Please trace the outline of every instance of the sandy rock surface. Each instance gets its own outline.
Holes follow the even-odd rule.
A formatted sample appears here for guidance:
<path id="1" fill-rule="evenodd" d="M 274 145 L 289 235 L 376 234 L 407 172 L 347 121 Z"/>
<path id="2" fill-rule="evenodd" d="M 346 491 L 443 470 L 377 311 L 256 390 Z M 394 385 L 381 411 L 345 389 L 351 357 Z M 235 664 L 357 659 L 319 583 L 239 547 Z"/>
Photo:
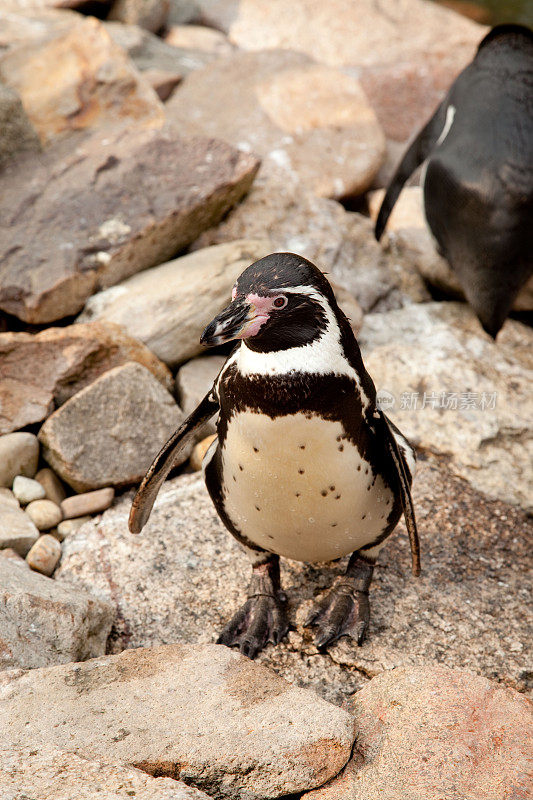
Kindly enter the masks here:
<path id="1" fill-rule="evenodd" d="M 181 782 L 168 778 L 154 778 L 138 769 L 106 764 L 101 761 L 89 760 L 73 753 L 56 750 L 45 754 L 27 749 L 22 751 L 0 750 L 0 791 L 7 800 L 26 800 L 37 796 L 41 800 L 110 800 L 150 800 L 207 800 L 207 795 Z"/>
<path id="2" fill-rule="evenodd" d="M 0 231 L 0 308 L 29 322 L 50 322 L 80 311 L 86 299 L 100 287 L 110 286 L 143 269 L 165 261 L 196 238 L 202 231 L 218 221 L 248 190 L 257 169 L 257 159 L 249 154 L 239 153 L 224 143 L 203 139 L 180 139 L 177 131 L 166 128 L 161 131 L 124 131 L 93 135 L 73 150 L 65 144 L 5 169 L 0 204 L 0 218 L 4 226 Z"/>
<path id="3" fill-rule="evenodd" d="M 393 406 L 386 412 L 415 445 L 432 452 L 451 456 L 451 467 L 486 495 L 530 508 L 533 482 L 533 438 L 531 431 L 533 404 L 530 388 L 533 375 L 533 333 L 531 328 L 513 320 L 507 321 L 496 343 L 483 331 L 472 310 L 463 303 L 431 303 L 418 305 L 385 314 L 366 315 L 359 337 L 366 365 L 378 389 L 386 391 Z"/>
<path id="4" fill-rule="evenodd" d="M 45 459 L 67 484 L 79 492 L 136 482 L 142 478 L 161 447 L 183 420 L 184 416 L 172 397 L 144 366 L 134 363 L 129 363 L 110 370 L 75 395 L 48 418 L 39 433 Z"/>
<path id="5" fill-rule="evenodd" d="M 502 503 L 488 501 L 463 481 L 453 477 L 445 466 L 431 460 L 420 462 L 414 492 L 422 549 L 422 577 L 411 578 L 409 552 L 402 524 L 381 553 L 370 594 L 372 612 L 369 636 L 361 648 L 345 638 L 326 653 L 319 653 L 312 642 L 311 631 L 301 627 L 313 600 L 325 590 L 344 565 L 308 565 L 282 560 L 282 580 L 290 599 L 291 633 L 278 648 L 269 646 L 260 659 L 285 677 L 338 702 L 376 674 L 396 666 L 438 662 L 475 671 L 524 690 L 527 686 L 529 560 L 527 538 L 531 524 L 521 512 Z M 62 563 L 55 575 L 59 583 L 89 589 L 114 604 L 118 613 L 110 641 L 111 650 L 176 642 L 213 642 L 225 623 L 243 602 L 250 574 L 249 560 L 219 522 L 200 476 L 181 476 L 165 484 L 144 533 L 135 537 L 126 530 L 131 500 L 127 496 L 96 523 L 86 525 L 64 543 Z"/>
<path id="6" fill-rule="evenodd" d="M 468 672 L 436 666 L 416 669 L 399 669 L 383 673 L 350 700 L 349 709 L 355 716 L 358 735 L 353 758 L 341 775 L 322 788 L 305 795 L 305 800 L 399 800 L 433 800 L 442 796 L 447 800 L 521 798 L 530 796 L 533 786 L 531 771 L 533 760 L 533 716 L 530 702 L 514 691 Z"/>
<path id="7" fill-rule="evenodd" d="M 0 671 L 13 667 L 33 668 L 74 661 L 80 661 L 104 654 L 114 612 L 113 605 L 97 598 L 89 592 L 73 590 L 27 568 L 24 563 L 20 565 L 0 558 L 0 605 L 2 609 L 0 616 Z M 4 735 L 3 746 L 8 743 Z"/>
<path id="8" fill-rule="evenodd" d="M 225 647 L 212 645 L 172 646 L 149 649 L 130 650 L 115 656 L 108 656 L 82 664 L 65 665 L 22 673 L 6 674 L 0 688 L 2 729 L 7 731 L 12 749 L 35 747 L 42 750 L 67 749 L 87 758 L 138 767 L 151 774 L 184 779 L 216 797 L 251 798 L 277 797 L 320 785 L 338 773 L 349 759 L 355 733 L 351 715 L 307 691 L 292 686 L 268 670 Z M 100 724 L 93 724 L 96 713 Z"/>
<path id="9" fill-rule="evenodd" d="M 178 88 L 166 105 L 167 118 L 189 135 L 204 135 L 217 137 L 245 151 L 259 154 L 262 159 L 262 171 L 267 174 L 282 171 L 285 180 L 300 182 L 320 197 L 337 197 L 361 194 L 369 187 L 384 158 L 385 140 L 374 113 L 356 79 L 331 67 L 317 64 L 304 55 L 283 49 L 256 53 L 236 53 L 190 74 Z"/>

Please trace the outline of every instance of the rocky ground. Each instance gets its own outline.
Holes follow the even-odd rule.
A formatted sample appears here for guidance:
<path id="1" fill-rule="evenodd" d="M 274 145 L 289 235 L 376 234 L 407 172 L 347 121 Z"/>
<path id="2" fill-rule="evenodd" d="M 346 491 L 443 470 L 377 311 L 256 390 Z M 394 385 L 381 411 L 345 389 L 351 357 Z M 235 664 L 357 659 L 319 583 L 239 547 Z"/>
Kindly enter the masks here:
<path id="1" fill-rule="evenodd" d="M 381 246 L 373 239 L 372 224 L 387 177 L 408 136 L 431 112 L 484 34 L 485 28 L 424 0 L 334 0 L 326 5 L 313 0 L 96 0 L 0 0 L 0 730 L 0 799 L 138 798 L 144 800 L 258 799 L 312 793 L 324 800 L 497 800 L 532 797 L 529 641 L 533 464 L 531 387 L 533 334 L 523 315 L 533 309 L 533 283 L 524 288 L 496 343 L 484 334 L 426 228 L 418 186 L 404 190 Z M 224 353 L 204 355 L 198 341 L 201 330 L 227 301 L 235 278 L 249 263 L 277 249 L 299 252 L 325 269 L 356 333 L 383 407 L 418 449 L 419 465 L 413 493 L 422 546 L 422 576 L 411 578 L 407 537 L 402 523 L 381 555 L 371 592 L 372 616 L 370 634 L 361 648 L 345 639 L 321 653 L 302 624 L 313 599 L 327 588 L 344 564 L 310 566 L 286 561 L 281 573 L 290 601 L 290 633 L 277 649 L 269 645 L 256 663 L 212 642 L 245 596 L 248 561 L 217 519 L 198 471 L 213 421 L 163 488 L 147 529 L 137 538 L 126 530 L 133 489 L 166 439 L 204 395 L 224 361 Z"/>

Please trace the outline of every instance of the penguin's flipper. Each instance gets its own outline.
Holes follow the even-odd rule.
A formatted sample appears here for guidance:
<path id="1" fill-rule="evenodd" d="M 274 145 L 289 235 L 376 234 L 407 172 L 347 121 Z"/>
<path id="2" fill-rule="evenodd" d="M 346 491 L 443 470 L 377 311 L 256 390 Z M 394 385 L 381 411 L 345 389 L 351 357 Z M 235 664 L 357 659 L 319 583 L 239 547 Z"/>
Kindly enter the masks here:
<path id="1" fill-rule="evenodd" d="M 412 561 L 412 573 L 415 577 L 420 575 L 420 545 L 414 509 L 412 500 L 410 482 L 408 477 L 409 473 L 404 456 L 399 447 L 393 431 L 393 423 L 389 421 L 386 415 L 380 412 L 384 420 L 387 433 L 387 445 L 393 461 L 395 465 L 398 478 L 401 499 L 406 526 L 409 537 Z"/>
<path id="2" fill-rule="evenodd" d="M 443 130 L 446 118 L 446 110 L 448 102 L 447 97 L 437 109 L 433 116 L 412 140 L 402 158 L 389 184 L 377 217 L 375 227 L 375 237 L 378 242 L 383 233 L 392 210 L 405 183 L 418 166 L 429 156 Z"/>
<path id="3" fill-rule="evenodd" d="M 169 473 L 178 460 L 182 452 L 189 444 L 197 429 L 211 418 L 220 408 L 212 389 L 203 399 L 198 406 L 184 421 L 181 425 L 169 439 L 157 455 L 145 476 L 133 500 L 129 518 L 129 530 L 133 533 L 140 533 L 147 521 L 160 488 Z"/>

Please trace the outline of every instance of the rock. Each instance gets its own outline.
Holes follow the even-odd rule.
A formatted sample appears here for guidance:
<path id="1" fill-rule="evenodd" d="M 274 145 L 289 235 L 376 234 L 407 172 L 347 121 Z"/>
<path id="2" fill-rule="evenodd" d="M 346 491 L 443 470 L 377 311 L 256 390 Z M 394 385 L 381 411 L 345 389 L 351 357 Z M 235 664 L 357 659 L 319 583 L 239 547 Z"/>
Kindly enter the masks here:
<path id="1" fill-rule="evenodd" d="M 44 531 L 56 526 L 61 521 L 62 517 L 61 509 L 56 504 L 49 500 L 35 500 L 26 507 L 26 513 L 40 531 Z"/>
<path id="2" fill-rule="evenodd" d="M 64 519 L 80 517 L 84 515 L 95 514 L 103 511 L 110 507 L 114 498 L 114 489 L 110 487 L 91 492 L 72 496 L 67 498 L 62 502 L 61 507 Z"/>
<path id="3" fill-rule="evenodd" d="M 44 144 L 65 133 L 129 120 L 139 126 L 162 124 L 164 120 L 163 108 L 156 95 L 131 64 L 122 50 L 116 46 L 100 21 L 94 18 L 71 15 L 72 22 L 66 30 L 46 26 L 40 38 L 33 38 L 16 46 L 0 60 L 0 76 L 6 85 L 19 94 L 29 117 Z M 43 80 L 43 74 L 51 76 L 49 80 Z"/>
<path id="4" fill-rule="evenodd" d="M 177 85 L 181 82 L 182 78 L 181 74 L 176 72 L 172 73 L 157 69 L 148 69 L 143 73 L 146 79 L 155 91 L 162 102 L 164 102 L 170 97 Z"/>
<path id="5" fill-rule="evenodd" d="M 355 735 L 351 715 L 305 690 L 292 686 L 274 674 L 228 648 L 214 645 L 172 645 L 150 649 L 130 650 L 83 664 L 64 665 L 8 676 L 3 690 L 2 729 L 7 731 L 12 750 L 32 747 L 44 753 L 52 749 L 68 750 L 84 757 L 142 768 L 145 772 L 161 776 L 170 775 L 196 785 L 217 798 L 275 798 L 321 784 L 338 773 L 349 757 Z M 93 723 L 97 713 L 99 724 Z"/>
<path id="6" fill-rule="evenodd" d="M 236 53 L 192 73 L 181 84 L 166 105 L 167 116 L 183 133 L 217 137 L 245 151 L 259 154 L 262 159 L 262 172 L 267 175 L 281 173 L 286 181 L 301 183 L 321 197 L 342 197 L 362 194 L 370 185 L 385 156 L 385 140 L 374 113 L 356 79 L 336 69 L 317 64 L 304 55 L 284 50 L 254 53 Z"/>
<path id="7" fill-rule="evenodd" d="M 216 434 L 212 434 L 196 444 L 191 454 L 190 461 L 190 465 L 193 470 L 197 471 L 202 469 L 202 464 L 204 456 L 212 442 L 216 438 Z"/>
<path id="8" fill-rule="evenodd" d="M 199 7 L 196 0 L 170 0 L 170 8 L 167 22 L 167 26 L 171 27 L 175 25 L 184 25 L 194 21 L 199 16 Z"/>
<path id="9" fill-rule="evenodd" d="M 23 152 L 40 150 L 40 143 L 37 134 L 27 116 L 18 95 L 0 82 L 0 168 L 17 154 Z"/>
<path id="10" fill-rule="evenodd" d="M 23 332 L 13 333 L 0 333 L 0 432 L 6 432 L 46 418 L 56 406 L 60 405 L 107 370 L 128 362 L 135 361 L 148 368 L 168 391 L 172 388 L 172 377 L 168 369 L 140 342 L 132 338 L 119 326 L 105 322 L 84 324 L 75 324 L 60 328 L 49 328 L 35 335 Z"/>
<path id="11" fill-rule="evenodd" d="M 20 565 L 27 566 L 26 562 L 19 553 L 12 549 L 13 548 L 7 547 L 9 548 L 0 549 L 0 557 L 9 561 Z"/>
<path id="12" fill-rule="evenodd" d="M 0 487 L 0 504 L 6 504 L 12 507 L 16 508 L 20 508 L 20 504 L 19 502 L 11 490 L 5 487 Z"/>
<path id="13" fill-rule="evenodd" d="M 227 33 L 231 41 L 242 49 L 255 51 L 273 48 L 283 48 L 307 54 L 319 62 L 344 69 L 357 74 L 381 123 L 385 126 L 388 138 L 403 140 L 415 129 L 421 126 L 432 113 L 457 75 L 472 58 L 487 29 L 439 5 L 418 0 L 384 0 L 378 4 L 370 0 L 332 0 L 325 14 L 323 5 L 315 0 L 298 0 L 292 3 L 281 0 L 266 4 L 258 0 L 240 0 L 223 3 L 212 3 L 208 0 L 201 0 L 200 4 L 206 20 L 215 27 Z"/>
<path id="14" fill-rule="evenodd" d="M 84 524 L 92 519 L 91 515 L 69 519 L 65 519 L 59 523 L 55 534 L 60 542 L 62 541 L 68 536 L 75 532 Z"/>
<path id="15" fill-rule="evenodd" d="M 371 617 L 369 636 L 361 647 L 346 639 L 325 652 L 316 651 L 310 630 L 302 627 L 313 600 L 326 589 L 345 565 L 306 565 L 282 559 L 282 581 L 290 602 L 290 634 L 278 647 L 268 646 L 259 659 L 287 679 L 314 690 L 339 703 L 371 677 L 393 667 L 439 662 L 448 666 L 470 669 L 524 690 L 528 682 L 528 575 L 531 569 L 531 550 L 528 539 L 531 524 L 520 510 L 483 497 L 462 480 L 453 476 L 443 462 L 420 459 L 413 492 L 422 548 L 422 577 L 411 578 L 409 549 L 403 522 L 381 553 L 370 593 Z M 246 555 L 217 518 L 200 475 L 186 475 L 172 480 L 163 485 L 146 529 L 139 537 L 128 534 L 126 522 L 133 496 L 126 496 L 96 522 L 88 523 L 64 542 L 62 562 L 55 575 L 57 582 L 82 590 L 89 589 L 115 606 L 118 615 L 108 645 L 113 653 L 128 647 L 153 646 L 169 642 L 202 643 L 215 641 L 225 623 L 244 601 L 250 568 Z"/>
<path id="16" fill-rule="evenodd" d="M 143 272 L 111 289 L 96 295 L 89 300 L 79 320 L 84 321 L 95 319 L 115 322 L 124 327 L 129 334 L 141 340 L 166 364 L 174 366 L 200 353 L 203 349 L 199 341 L 203 329 L 230 299 L 232 286 L 238 276 L 250 263 L 272 252 L 270 243 L 264 240 L 243 240 L 200 250 Z"/>
<path id="17" fill-rule="evenodd" d="M 0 750 L 0 794 L 11 800 L 22 800 L 33 797 L 43 800 L 71 800 L 75 798 L 82 800 L 130 800 L 132 796 L 137 800 L 207 800 L 207 795 L 181 782 L 166 778 L 155 778 L 137 769 L 107 764 L 103 762 L 86 759 L 69 752 L 53 751 L 44 754 L 29 750 L 16 752 L 8 750 Z"/>
<path id="18" fill-rule="evenodd" d="M 35 476 L 35 480 L 39 482 L 44 488 L 46 497 L 60 507 L 66 496 L 66 492 L 62 483 L 55 473 L 50 468 L 44 468 L 39 470 Z"/>
<path id="19" fill-rule="evenodd" d="M 241 238 L 255 238 L 267 235 L 274 250 L 295 252 L 309 259 L 327 273 L 339 285 L 344 286 L 357 301 L 365 313 L 370 310 L 387 310 L 414 302 L 425 302 L 431 298 L 415 267 L 395 254 L 385 253 L 375 240 L 370 221 L 360 214 L 346 212 L 339 202 L 318 198 L 301 186 L 294 186 L 279 176 L 265 178 L 260 174 L 249 195 L 219 226 L 205 232 L 193 245 L 193 249 Z"/>
<path id="20" fill-rule="evenodd" d="M 0 436 L 0 486 L 11 487 L 16 476 L 21 475 L 32 478 L 36 473 L 39 454 L 39 445 L 36 435 L 25 432 L 18 432 Z"/>
<path id="21" fill-rule="evenodd" d="M 46 494 L 45 490 L 41 484 L 36 480 L 19 475 L 15 477 L 13 484 L 13 493 L 21 505 L 26 505 L 35 500 L 39 500 L 44 498 Z"/>
<path id="22" fill-rule="evenodd" d="M 108 19 L 128 24 L 133 24 L 157 34 L 165 25 L 167 20 L 170 4 L 169 0 L 114 0 Z"/>
<path id="23" fill-rule="evenodd" d="M 446 260 L 437 251 L 435 241 L 426 222 L 423 204 L 423 189 L 418 186 L 411 186 L 403 189 L 388 221 L 383 245 L 392 249 L 401 257 L 410 259 L 416 266 L 421 275 L 431 284 L 449 295 L 464 299 L 464 294 L 456 276 Z M 533 311 L 533 277 L 518 294 L 513 306 L 516 311 Z M 379 211 L 384 194 L 382 189 L 371 194 L 369 203 L 371 216 L 375 220 Z"/>
<path id="24" fill-rule="evenodd" d="M 338 304 L 347 317 L 354 332 L 357 335 L 363 320 L 363 312 L 361 306 L 352 294 L 344 287 L 330 280 L 333 291 Z"/>
<path id="25" fill-rule="evenodd" d="M 165 36 L 165 42 L 170 45 L 181 48 L 204 51 L 212 53 L 218 57 L 222 57 L 234 53 L 234 48 L 230 43 L 225 35 L 219 31 L 207 27 L 188 24 L 170 26 Z"/>
<path id="26" fill-rule="evenodd" d="M 31 323 L 49 322 L 79 312 L 88 296 L 99 288 L 110 286 L 139 271 L 167 260 L 194 240 L 205 229 L 214 224 L 248 191 L 258 167 L 257 159 L 248 154 L 238 153 L 226 144 L 203 139 L 181 139 L 169 127 L 161 131 L 134 130 L 93 135 L 71 153 L 65 145 L 51 148 L 41 156 L 27 157 L 21 164 L 5 167 L 0 202 L 0 219 L 6 224 L 0 237 L 0 308 Z"/>
<path id="27" fill-rule="evenodd" d="M 533 331 L 528 327 L 512 320 L 506 322 L 497 345 L 484 333 L 470 308 L 460 303 L 427 303 L 381 315 L 366 315 L 359 339 L 367 368 L 377 387 L 390 393 L 395 403 L 388 413 L 410 441 L 423 449 L 449 456 L 451 468 L 488 496 L 529 507 L 531 500 L 533 445 L 531 426 L 533 403 L 531 396 Z"/>
<path id="28" fill-rule="evenodd" d="M 107 372 L 68 401 L 46 420 L 39 433 L 44 458 L 61 477 L 67 483 L 78 493 L 104 487 L 117 486 L 135 483 L 142 478 L 161 447 L 183 420 L 183 414 L 172 397 L 160 384 L 147 369 L 136 363 L 128 363 Z M 182 460 L 186 460 L 189 452 L 184 452 Z"/>
<path id="29" fill-rule="evenodd" d="M 61 546 L 57 538 L 49 534 L 45 534 L 39 538 L 29 551 L 26 557 L 26 561 L 30 568 L 46 576 L 51 576 L 55 569 L 61 557 Z"/>
<path id="30" fill-rule="evenodd" d="M 25 556 L 30 549 L 39 538 L 39 531 L 29 516 L 17 506 L 12 505 L 10 502 L 5 502 L 4 498 L 0 498 L 0 549 L 9 548 L 14 549 L 20 556 Z"/>
<path id="31" fill-rule="evenodd" d="M 527 797 L 532 789 L 530 768 L 533 751 L 532 745 L 533 727 L 530 702 L 511 689 L 502 687 L 469 672 L 434 666 L 416 669 L 394 669 L 375 678 L 350 701 L 350 708 L 356 719 L 357 747 L 353 758 L 341 775 L 324 787 L 304 795 L 305 800 L 394 800 L 401 797 L 410 800 L 458 799 L 499 800 L 504 797 Z"/>
<path id="32" fill-rule="evenodd" d="M 176 393 L 179 404 L 186 416 L 192 413 L 210 389 L 223 366 L 226 360 L 225 356 L 214 355 L 195 358 L 183 365 L 177 372 L 175 381 Z M 197 434 L 197 439 L 202 439 L 216 431 L 216 417 L 213 418 L 200 428 Z"/>
<path id="33" fill-rule="evenodd" d="M 117 22 L 106 22 L 105 26 L 114 41 L 126 51 L 138 70 L 148 79 L 147 71 L 154 69 L 184 77 L 192 71 L 203 67 L 215 59 L 217 55 L 202 50 L 172 46 L 153 34 L 137 25 L 128 25 Z"/>
<path id="34" fill-rule="evenodd" d="M 14 569 L 11 563 L 0 559 L 0 605 L 2 612 L 0 623 L 0 670 L 16 667 L 28 669 L 73 661 L 78 661 L 103 655 L 113 616 L 112 606 L 95 598 L 89 593 L 71 590 L 42 575 L 27 569 Z"/>

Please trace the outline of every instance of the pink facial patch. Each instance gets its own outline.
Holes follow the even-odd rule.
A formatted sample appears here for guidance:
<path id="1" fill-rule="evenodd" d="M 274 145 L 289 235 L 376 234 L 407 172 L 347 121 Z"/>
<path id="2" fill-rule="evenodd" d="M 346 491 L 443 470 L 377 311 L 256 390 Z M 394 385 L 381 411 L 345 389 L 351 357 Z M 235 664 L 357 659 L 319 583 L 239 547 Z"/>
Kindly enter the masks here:
<path id="1" fill-rule="evenodd" d="M 245 298 L 247 303 L 251 306 L 253 318 L 248 325 L 244 328 L 240 338 L 248 338 L 257 334 L 264 323 L 268 321 L 270 312 L 275 309 L 274 302 L 277 296 L 266 296 L 250 293 Z"/>

